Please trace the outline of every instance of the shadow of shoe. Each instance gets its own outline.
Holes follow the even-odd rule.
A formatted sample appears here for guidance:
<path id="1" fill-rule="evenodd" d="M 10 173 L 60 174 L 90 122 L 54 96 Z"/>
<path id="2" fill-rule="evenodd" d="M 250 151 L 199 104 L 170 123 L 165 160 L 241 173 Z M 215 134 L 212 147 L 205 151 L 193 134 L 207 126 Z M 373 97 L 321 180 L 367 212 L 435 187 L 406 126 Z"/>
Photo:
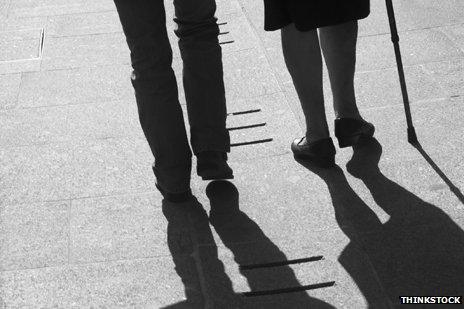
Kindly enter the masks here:
<path id="1" fill-rule="evenodd" d="M 240 293 L 245 304 L 250 308 L 334 308 L 333 306 L 318 299 L 309 296 L 306 291 L 316 287 L 318 285 L 308 286 L 303 286 L 298 280 L 292 268 L 285 263 L 288 259 L 282 251 L 270 240 L 253 220 L 240 210 L 239 203 L 239 192 L 233 184 L 227 181 L 214 181 L 207 186 L 206 192 L 211 204 L 210 221 L 224 244 L 233 254 L 236 263 L 242 276 L 247 280 L 249 291 L 244 291 Z M 278 267 L 269 265 L 276 262 L 284 262 Z M 319 288 L 331 286 L 322 284 Z"/>
<path id="2" fill-rule="evenodd" d="M 357 145 L 353 147 L 353 154 L 351 159 L 346 165 L 347 171 L 356 178 L 360 178 L 367 175 L 379 172 L 378 164 L 379 164 L 382 153 L 382 147 L 378 141 L 374 138 L 364 139 L 362 144 Z"/>

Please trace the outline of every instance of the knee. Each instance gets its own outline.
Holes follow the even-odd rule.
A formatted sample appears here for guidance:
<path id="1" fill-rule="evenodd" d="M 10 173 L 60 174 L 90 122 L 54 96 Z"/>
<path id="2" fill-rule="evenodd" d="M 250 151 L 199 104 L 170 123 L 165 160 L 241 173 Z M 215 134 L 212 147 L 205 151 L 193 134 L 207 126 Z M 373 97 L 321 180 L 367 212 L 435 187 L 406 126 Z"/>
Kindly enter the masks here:
<path id="1" fill-rule="evenodd" d="M 133 86 L 137 96 L 141 96 L 159 94 L 170 94 L 173 90 L 177 91 L 176 79 L 171 67 L 161 68 L 153 67 L 149 67 L 141 71 L 135 68 L 134 69 L 130 77 Z"/>

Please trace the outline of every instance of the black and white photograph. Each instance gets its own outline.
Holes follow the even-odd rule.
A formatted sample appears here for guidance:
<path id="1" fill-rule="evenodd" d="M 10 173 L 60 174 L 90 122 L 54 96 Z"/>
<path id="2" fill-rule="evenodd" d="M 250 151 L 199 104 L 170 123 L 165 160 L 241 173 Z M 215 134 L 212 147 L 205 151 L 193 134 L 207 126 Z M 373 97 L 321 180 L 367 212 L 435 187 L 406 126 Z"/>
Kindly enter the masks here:
<path id="1" fill-rule="evenodd" d="M 349 309 L 464 308 L 464 0 L 0 0 L 0 309 L 70 308 L 255 309 Z"/>

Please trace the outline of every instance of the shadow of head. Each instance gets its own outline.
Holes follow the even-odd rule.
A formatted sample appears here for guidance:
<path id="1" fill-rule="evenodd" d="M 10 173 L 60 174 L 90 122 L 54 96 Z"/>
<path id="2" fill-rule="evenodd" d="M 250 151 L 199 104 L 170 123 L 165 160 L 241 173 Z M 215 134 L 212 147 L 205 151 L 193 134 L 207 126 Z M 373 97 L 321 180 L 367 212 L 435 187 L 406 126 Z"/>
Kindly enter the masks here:
<path id="1" fill-rule="evenodd" d="M 222 180 L 220 181 L 214 181 L 208 184 L 206 188 L 206 194 L 210 202 L 211 210 L 209 215 L 230 214 L 239 212 L 239 193 L 235 185 L 228 181 Z"/>

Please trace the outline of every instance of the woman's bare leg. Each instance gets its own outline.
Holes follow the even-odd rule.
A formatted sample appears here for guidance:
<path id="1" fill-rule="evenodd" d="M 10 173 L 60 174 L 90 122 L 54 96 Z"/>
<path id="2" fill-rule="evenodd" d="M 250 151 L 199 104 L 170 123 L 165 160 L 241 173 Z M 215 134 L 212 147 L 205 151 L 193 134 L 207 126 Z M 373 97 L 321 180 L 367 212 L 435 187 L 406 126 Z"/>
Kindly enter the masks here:
<path id="1" fill-rule="evenodd" d="M 354 85 L 354 79 L 356 56 L 356 46 L 358 29 L 358 25 L 357 21 L 352 21 L 342 24 L 325 27 L 319 29 L 320 41 L 325 61 L 328 69 L 333 97 L 334 110 L 336 117 L 362 119 L 356 104 Z"/>
<path id="2" fill-rule="evenodd" d="M 290 24 L 281 30 L 282 44 L 283 52 L 286 64 L 291 76 L 302 106 L 306 121 L 306 133 L 307 141 L 310 142 L 330 137 L 325 112 L 322 82 L 322 57 L 320 48 L 318 35 L 316 30 L 302 32 L 296 29 L 294 24 Z"/>

